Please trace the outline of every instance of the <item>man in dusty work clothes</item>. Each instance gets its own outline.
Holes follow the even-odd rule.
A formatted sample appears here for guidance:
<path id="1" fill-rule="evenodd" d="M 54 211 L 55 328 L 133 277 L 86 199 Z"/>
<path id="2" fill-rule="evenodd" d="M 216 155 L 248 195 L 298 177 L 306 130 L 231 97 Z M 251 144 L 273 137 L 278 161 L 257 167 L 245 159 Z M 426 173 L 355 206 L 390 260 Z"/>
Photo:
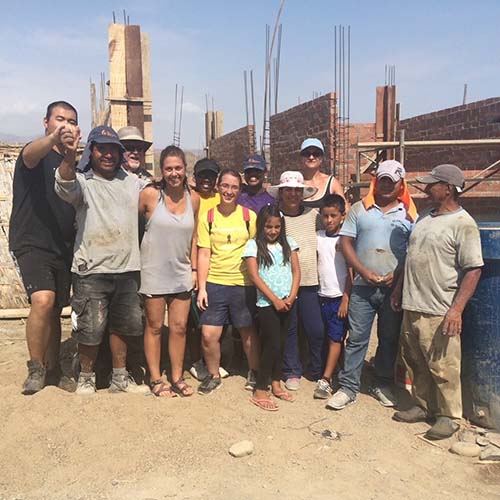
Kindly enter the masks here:
<path id="1" fill-rule="evenodd" d="M 74 210 L 72 206 L 57 197 L 54 191 L 54 172 L 62 161 L 68 144 L 73 144 L 75 134 L 79 136 L 77 125 L 77 110 L 64 100 L 49 104 L 44 120 L 45 136 L 26 145 L 17 160 L 14 173 L 13 188 L 13 204 L 9 230 L 9 247 L 16 259 L 31 306 L 26 325 L 26 335 L 29 354 L 28 375 L 23 386 L 23 394 L 34 394 L 48 384 L 57 384 L 69 390 L 74 389 L 66 378 L 61 379 L 59 355 L 61 332 L 60 315 L 62 307 L 68 305 L 71 282 L 70 270 L 74 237 Z"/>
<path id="2" fill-rule="evenodd" d="M 395 399 L 391 389 L 394 378 L 394 369 L 397 353 L 402 314 L 392 310 L 390 303 L 393 283 L 403 268 L 409 235 L 417 213 L 409 194 L 403 166 L 395 160 L 388 160 L 380 164 L 367 196 L 353 205 L 341 230 L 340 246 L 346 260 L 356 272 L 351 295 L 348 315 L 350 330 L 344 353 L 344 365 L 338 376 L 340 388 L 328 401 L 327 408 L 339 410 L 354 402 L 360 389 L 361 374 L 374 319 L 378 314 L 378 345 L 375 357 L 375 384 L 369 391 L 385 407 L 395 406 Z"/>
<path id="3" fill-rule="evenodd" d="M 96 392 L 94 367 L 100 344 L 108 328 L 113 369 L 110 392 L 148 392 L 147 386 L 137 386 L 126 370 L 127 337 L 141 336 L 142 332 L 142 321 L 138 291 L 140 264 L 138 237 L 138 204 L 139 192 L 146 183 L 134 175 L 130 175 L 120 167 L 124 150 L 115 131 L 111 127 L 99 126 L 91 131 L 76 174 L 74 166 L 75 149 L 68 149 L 64 160 L 56 171 L 55 189 L 57 194 L 75 207 L 77 231 L 72 268 L 73 276 L 72 318 L 73 336 L 77 342 L 81 372 L 78 379 L 76 394 L 92 394 Z"/>
<path id="4" fill-rule="evenodd" d="M 435 167 L 429 176 L 416 179 L 427 185 L 425 191 L 435 205 L 434 209 L 418 220 L 410 237 L 408 253 L 405 267 L 402 303 L 404 313 L 400 344 L 402 358 L 412 378 L 412 392 L 416 405 L 409 410 L 396 412 L 393 417 L 397 421 L 412 423 L 436 417 L 436 423 L 426 432 L 426 437 L 432 439 L 442 439 L 452 436 L 459 428 L 459 422 L 462 417 L 462 403 L 460 378 L 462 313 L 468 301 L 473 294 L 479 280 L 483 263 L 479 231 L 474 220 L 459 204 L 459 195 L 464 186 L 464 177 L 460 169 L 453 165 L 446 164 Z M 399 300 L 401 289 L 399 285 L 395 290 L 391 300 L 396 309 L 401 307 Z"/>

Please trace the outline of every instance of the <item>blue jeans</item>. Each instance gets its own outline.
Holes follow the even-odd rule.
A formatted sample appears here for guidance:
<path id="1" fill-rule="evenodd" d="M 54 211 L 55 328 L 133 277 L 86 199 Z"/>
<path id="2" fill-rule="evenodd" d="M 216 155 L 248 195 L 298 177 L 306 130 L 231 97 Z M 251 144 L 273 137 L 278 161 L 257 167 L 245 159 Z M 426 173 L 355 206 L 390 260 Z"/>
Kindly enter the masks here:
<path id="1" fill-rule="evenodd" d="M 308 343 L 309 351 L 309 365 L 308 370 L 309 374 L 314 381 L 322 377 L 326 357 L 325 330 L 322 318 L 319 297 L 317 294 L 318 286 L 304 286 L 299 289 L 295 310 L 290 311 L 290 323 L 285 344 L 285 349 L 283 359 L 283 376 L 285 379 L 292 378 L 301 378 L 303 369 L 300 357 L 298 343 L 298 329 L 299 321 L 303 324 L 304 332 Z"/>
<path id="2" fill-rule="evenodd" d="M 363 364 L 369 344 L 370 335 L 375 315 L 378 314 L 377 334 L 378 338 L 378 345 L 375 357 L 375 386 L 384 387 L 390 385 L 394 379 L 394 367 L 398 350 L 398 344 L 402 318 L 402 312 L 394 312 L 390 305 L 390 296 L 393 288 L 387 287 L 361 286 L 354 286 L 351 294 L 348 313 L 350 330 L 344 353 L 344 366 L 339 375 L 340 388 L 353 399 L 360 390 L 360 381 Z"/>

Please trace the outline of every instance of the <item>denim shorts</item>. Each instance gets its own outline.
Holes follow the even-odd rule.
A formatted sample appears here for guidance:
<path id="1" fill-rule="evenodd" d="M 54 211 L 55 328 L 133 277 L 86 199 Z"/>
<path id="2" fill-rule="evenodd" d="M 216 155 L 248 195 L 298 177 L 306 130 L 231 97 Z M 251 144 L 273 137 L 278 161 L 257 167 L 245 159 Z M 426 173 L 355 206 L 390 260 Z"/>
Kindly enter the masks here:
<path id="1" fill-rule="evenodd" d="M 206 287 L 208 298 L 208 308 L 200 314 L 200 325 L 222 326 L 226 324 L 231 324 L 237 328 L 249 327 L 253 326 L 256 308 L 256 292 L 254 287 L 250 286 L 230 286 L 211 283 L 207 283 Z"/>
<path id="2" fill-rule="evenodd" d="M 347 329 L 347 318 L 342 319 L 338 317 L 338 312 L 342 299 L 342 297 L 329 298 L 320 296 L 321 313 L 328 337 L 331 341 L 339 343 L 344 339 Z"/>
<path id="3" fill-rule="evenodd" d="M 140 336 L 143 332 L 140 298 L 138 294 L 139 284 L 139 272 L 127 272 L 125 273 L 103 274 L 86 275 L 88 276 L 73 275 L 73 296 L 71 301 L 72 309 L 72 336 L 79 343 L 90 346 L 96 346 L 100 344 L 104 336 L 106 329 L 110 332 L 125 336 Z"/>

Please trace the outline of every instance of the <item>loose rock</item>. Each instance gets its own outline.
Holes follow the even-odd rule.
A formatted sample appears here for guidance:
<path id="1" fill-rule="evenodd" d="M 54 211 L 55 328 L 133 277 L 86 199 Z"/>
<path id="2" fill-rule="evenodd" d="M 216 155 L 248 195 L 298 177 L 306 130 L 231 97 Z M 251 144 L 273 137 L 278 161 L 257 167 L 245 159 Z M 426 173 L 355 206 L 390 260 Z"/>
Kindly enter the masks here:
<path id="1" fill-rule="evenodd" d="M 480 460 L 496 461 L 500 461 L 500 448 L 499 448 L 495 446 L 489 446 L 483 450 L 482 451 L 480 455 Z"/>
<path id="2" fill-rule="evenodd" d="M 481 451 L 480 447 L 474 443 L 457 441 L 452 444 L 449 450 L 450 452 L 461 456 L 470 457 L 476 457 L 480 455 Z"/>
<path id="3" fill-rule="evenodd" d="M 254 446 L 252 442 L 247 440 L 244 440 L 239 442 L 232 445 L 229 450 L 229 454 L 237 458 L 253 454 Z"/>

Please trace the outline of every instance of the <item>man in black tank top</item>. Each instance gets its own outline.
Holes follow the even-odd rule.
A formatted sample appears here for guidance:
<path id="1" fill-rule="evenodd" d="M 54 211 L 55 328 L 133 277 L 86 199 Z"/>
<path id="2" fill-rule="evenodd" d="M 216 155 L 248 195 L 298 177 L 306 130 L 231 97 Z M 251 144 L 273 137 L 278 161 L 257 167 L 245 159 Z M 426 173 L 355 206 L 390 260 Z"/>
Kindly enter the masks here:
<path id="1" fill-rule="evenodd" d="M 60 316 L 61 308 L 69 304 L 71 277 L 70 271 L 74 236 L 74 209 L 54 193 L 54 172 L 62 161 L 67 145 L 79 140 L 76 109 L 64 100 L 49 104 L 44 120 L 45 136 L 26 145 L 22 151 L 16 163 L 13 182 L 13 204 L 9 229 L 9 248 L 16 259 L 31 306 L 26 325 L 26 335 L 30 359 L 28 363 L 28 376 L 23 386 L 23 394 L 32 394 L 39 391 L 47 384 L 58 384 L 60 380 L 59 351 L 61 333 Z"/>

